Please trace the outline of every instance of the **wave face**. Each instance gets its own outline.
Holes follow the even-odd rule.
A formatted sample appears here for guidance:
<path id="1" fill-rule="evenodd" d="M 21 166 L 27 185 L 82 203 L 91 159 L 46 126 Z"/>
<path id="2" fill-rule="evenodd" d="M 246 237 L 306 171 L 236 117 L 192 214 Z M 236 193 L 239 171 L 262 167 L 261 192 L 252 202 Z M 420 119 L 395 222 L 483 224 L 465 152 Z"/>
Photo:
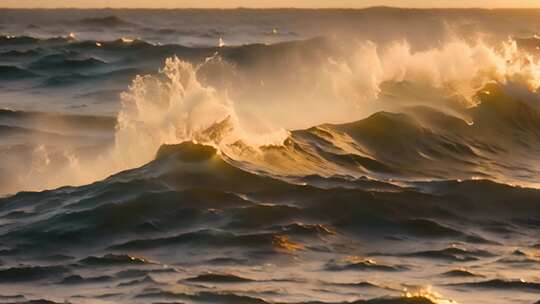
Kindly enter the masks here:
<path id="1" fill-rule="evenodd" d="M 181 303 L 532 303 L 539 299 L 539 243 L 540 107 L 537 90 L 540 86 L 539 40 L 535 34 L 538 12 L 463 10 L 409 10 L 374 8 L 363 10 L 124 11 L 120 10 L 0 11 L 1 28 L 0 49 L 0 302 L 17 303 L 52 302 Z"/>
<path id="2" fill-rule="evenodd" d="M 161 146 L 155 160 L 140 168 L 123 172 L 91 185 L 35 193 L 25 192 L 0 200 L 2 255 L 4 266 L 0 271 L 3 293 L 14 297 L 80 300 L 104 298 L 115 302 L 180 300 L 197 303 L 214 302 L 278 303 L 283 301 L 306 302 L 332 294 L 332 303 L 343 303 L 353 295 L 356 299 L 391 297 L 382 303 L 445 303 L 445 299 L 427 287 L 435 282 L 436 290 L 461 302 L 477 296 L 489 303 L 491 291 L 498 290 L 513 298 L 533 299 L 538 293 L 538 284 L 528 278 L 535 278 L 538 261 L 534 242 L 538 231 L 537 203 L 540 198 L 540 190 L 517 188 L 486 181 L 432 182 L 406 187 L 364 179 L 308 177 L 292 182 L 252 173 L 239 169 L 213 147 L 191 143 Z M 509 279 L 497 279 L 502 270 Z M 409 279 L 422 272 L 422 279 Z M 25 290 L 33 285 L 32 295 Z"/>

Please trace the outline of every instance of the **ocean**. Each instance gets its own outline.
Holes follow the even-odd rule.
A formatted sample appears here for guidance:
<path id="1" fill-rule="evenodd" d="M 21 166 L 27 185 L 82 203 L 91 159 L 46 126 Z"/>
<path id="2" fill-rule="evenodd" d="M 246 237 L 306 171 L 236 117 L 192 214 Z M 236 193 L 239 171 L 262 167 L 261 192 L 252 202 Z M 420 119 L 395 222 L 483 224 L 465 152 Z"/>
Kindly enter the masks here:
<path id="1" fill-rule="evenodd" d="M 478 304 L 537 303 L 540 298 L 540 56 L 540 10 L 408 9 L 378 7 L 365 9 L 307 10 L 284 9 L 186 10 L 37 10 L 0 10 L 0 303 L 255 303 Z"/>

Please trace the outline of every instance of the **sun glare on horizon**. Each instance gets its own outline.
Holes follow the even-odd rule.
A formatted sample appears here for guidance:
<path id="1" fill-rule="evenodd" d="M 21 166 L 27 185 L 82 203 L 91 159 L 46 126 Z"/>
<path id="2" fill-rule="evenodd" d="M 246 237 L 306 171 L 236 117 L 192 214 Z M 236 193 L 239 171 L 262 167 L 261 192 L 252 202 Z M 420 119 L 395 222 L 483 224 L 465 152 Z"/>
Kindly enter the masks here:
<path id="1" fill-rule="evenodd" d="M 490 1 L 484 0 L 182 0 L 180 1 L 174 0 L 58 0 L 5 0 L 0 3 L 0 7 L 9 8 L 125 8 L 235 8 L 239 7 L 264 8 L 284 8 L 288 7 L 305 8 L 361 8 L 373 6 L 388 6 L 403 7 L 426 8 L 459 8 L 470 7 L 493 8 L 531 8 L 540 7 L 540 0 L 494 0 Z"/>

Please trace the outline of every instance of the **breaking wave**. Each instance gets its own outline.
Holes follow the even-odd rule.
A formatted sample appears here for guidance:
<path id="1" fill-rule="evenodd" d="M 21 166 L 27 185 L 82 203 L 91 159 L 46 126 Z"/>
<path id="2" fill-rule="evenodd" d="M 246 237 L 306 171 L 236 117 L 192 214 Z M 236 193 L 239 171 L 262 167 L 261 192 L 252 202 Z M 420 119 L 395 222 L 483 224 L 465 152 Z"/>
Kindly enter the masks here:
<path id="1" fill-rule="evenodd" d="M 55 181 L 41 186 L 31 173 L 21 178 L 18 190 L 47 188 L 70 184 L 85 184 L 123 170 L 140 166 L 152 160 L 161 145 L 192 141 L 213 145 L 242 168 L 279 176 L 332 175 L 366 176 L 377 179 L 460 179 L 485 178 L 507 183 L 535 186 L 534 177 L 538 169 L 538 164 L 526 164 L 539 149 L 538 136 L 539 131 L 537 106 L 520 100 L 519 96 L 536 90 L 539 84 L 538 60 L 511 40 L 493 48 L 482 42 L 469 43 L 455 39 L 430 50 L 414 52 L 405 40 L 380 46 L 372 42 L 357 42 L 356 47 L 344 46 L 334 39 L 317 39 L 266 46 L 249 45 L 216 52 L 199 63 L 190 63 L 176 57 L 167 58 L 164 67 L 158 73 L 135 77 L 129 89 L 122 94 L 122 106 L 119 111 L 113 145 L 92 159 L 78 160 L 77 152 L 70 152 L 72 161 L 59 170 L 58 166 L 50 166 L 58 175 Z M 103 67 L 106 63 L 92 57 L 86 58 L 80 55 L 47 55 L 28 65 L 34 70 L 64 68 L 89 70 Z M 489 162 L 499 168 L 491 172 L 480 171 Z M 35 76 L 24 70 L 17 70 L 15 76 Z M 110 72 L 111 77 L 124 77 L 126 73 Z M 400 158 L 393 157 L 394 151 L 401 151 Z M 69 82 L 79 80 L 70 75 Z M 48 174 L 47 165 L 40 170 Z M 46 81 L 59 80 L 58 75 Z M 88 75 L 82 81 L 89 81 Z"/>

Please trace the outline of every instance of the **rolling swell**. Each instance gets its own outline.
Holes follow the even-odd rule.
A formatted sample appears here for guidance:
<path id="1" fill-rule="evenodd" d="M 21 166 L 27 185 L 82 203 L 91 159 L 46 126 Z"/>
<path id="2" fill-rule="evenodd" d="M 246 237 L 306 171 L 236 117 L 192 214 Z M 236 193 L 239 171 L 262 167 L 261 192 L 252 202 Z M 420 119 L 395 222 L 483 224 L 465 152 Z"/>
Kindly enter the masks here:
<path id="1" fill-rule="evenodd" d="M 207 302 L 232 303 L 260 304 L 273 303 L 265 301 L 259 298 L 244 296 L 228 293 L 223 293 L 203 292 L 193 295 L 169 292 L 165 292 L 156 292 L 140 295 L 139 298 L 178 300 L 190 300 Z M 308 303 L 316 304 L 320 303 L 321 304 L 325 303 L 330 304 L 343 304 L 347 303 L 362 304 L 429 304 L 433 303 L 431 300 L 420 297 L 411 297 L 407 298 L 383 299 L 362 300 L 351 302 L 295 302 L 295 304 L 310 304 Z M 274 302 L 277 304 L 280 302 Z"/>
<path id="2" fill-rule="evenodd" d="M 32 241 L 36 246 L 46 245 L 52 241 L 70 246 L 82 245 L 89 240 L 130 238 L 133 233 L 144 233 L 149 236 L 176 231 L 181 233 L 170 237 L 133 240 L 112 247 L 119 250 L 151 248 L 195 242 L 203 246 L 245 246 L 252 248 L 262 245 L 271 247 L 294 248 L 305 247 L 301 240 L 312 235 L 310 231 L 333 238 L 340 238 L 331 231 L 386 234 L 399 234 L 426 239 L 458 239 L 475 244 L 490 243 L 478 235 L 459 233 L 461 223 L 455 220 L 464 216 L 472 221 L 476 213 L 486 215 L 487 205 L 494 209 L 489 216 L 503 220 L 508 213 L 513 218 L 529 218 L 539 195 L 537 190 L 519 189 L 493 183 L 486 184 L 498 194 L 477 201 L 472 192 L 470 196 L 461 194 L 464 186 L 478 187 L 482 182 L 428 184 L 438 187 L 437 194 L 420 193 L 407 189 L 384 192 L 371 192 L 360 189 L 323 189 L 307 185 L 297 185 L 243 171 L 224 161 L 213 148 L 189 143 L 174 146 L 162 146 L 155 161 L 142 168 L 120 173 L 104 181 L 78 188 L 54 190 L 40 194 L 24 193 L 2 199 L 2 214 L 6 215 L 23 209 L 31 212 L 8 225 L 9 229 L 1 238 Z M 423 252 L 414 255 L 452 258 L 456 255 L 479 257 L 475 252 L 453 252 L 459 249 L 438 252 Z M 285 226 L 271 233 L 245 234 L 252 229 L 271 229 L 277 225 Z M 70 197 L 69 202 L 51 209 L 43 208 L 55 200 L 63 201 L 62 197 Z M 519 205 L 508 206 L 504 200 L 520 195 Z M 213 226 L 214 230 L 193 230 L 193 227 L 203 227 Z M 137 193 L 127 194 L 124 189 L 139 189 Z M 41 212 L 36 219 L 32 218 L 32 210 Z M 460 208 L 456 208 L 455 198 L 460 198 Z M 310 246 L 322 240 L 309 239 Z M 315 222 L 322 226 L 297 224 Z M 270 205 L 259 203 L 270 201 Z"/>
<path id="3" fill-rule="evenodd" d="M 49 71 L 58 69 L 61 70 L 69 70 L 90 69 L 99 67 L 105 65 L 106 63 L 98 59 L 94 58 L 83 58 L 79 59 L 75 58 L 69 58 L 73 56 L 61 54 L 55 54 L 46 56 L 39 59 L 30 64 L 29 68 L 36 70 L 49 70 Z"/>
<path id="4" fill-rule="evenodd" d="M 78 22 L 85 25 L 89 25 L 105 27 L 129 26 L 130 26 L 134 25 L 133 24 L 122 19 L 116 16 L 104 16 L 106 17 L 84 18 L 82 19 Z"/>
<path id="5" fill-rule="evenodd" d="M 300 131 L 293 131 L 282 147 L 266 150 L 267 158 L 281 158 L 283 163 L 287 163 L 292 154 L 305 160 L 305 165 L 318 174 L 327 175 L 350 175 L 358 177 L 363 175 L 377 179 L 436 179 L 440 180 L 459 179 L 489 179 L 497 181 L 530 185 L 535 185 L 534 177 L 539 169 L 534 165 L 530 165 L 529 159 L 540 151 L 540 117 L 538 111 L 524 102 L 510 97 L 499 86 L 490 86 L 485 88 L 490 94 L 480 94 L 481 103 L 476 107 L 469 109 L 466 114 L 474 123 L 470 125 L 461 119 L 427 107 L 416 107 L 401 113 L 379 112 L 359 121 L 347 124 L 333 125 L 324 125 Z M 275 170 L 280 174 L 287 174 L 275 166 L 268 166 L 270 171 Z M 327 164 L 322 172 L 317 166 L 317 161 Z M 399 151 L 399 157 L 395 157 L 395 151 Z"/>
<path id="6" fill-rule="evenodd" d="M 37 77 L 37 75 L 27 70 L 23 69 L 13 66 L 4 65 L 0 65 L 0 78 L 3 80 L 15 80 L 29 78 Z"/>
<path id="7" fill-rule="evenodd" d="M 532 282 L 520 281 L 503 280 L 497 279 L 492 280 L 476 282 L 472 283 L 465 283 L 460 285 L 462 286 L 472 288 L 478 288 L 497 289 L 502 290 L 509 289 L 528 290 L 532 290 L 540 293 L 540 284 Z"/>
<path id="8" fill-rule="evenodd" d="M 88 109 L 104 108 L 106 115 L 115 115 L 118 110 L 118 101 L 120 94 L 137 75 L 156 73 L 166 59 L 173 56 L 179 56 L 195 64 L 203 63 L 208 58 L 219 55 L 228 61 L 250 69 L 252 63 L 258 60 L 263 61 L 264 56 L 271 55 L 271 60 L 264 60 L 264 64 L 271 66 L 271 62 L 292 51 L 299 53 L 303 51 L 316 52 L 313 48 L 323 44 L 309 42 L 287 43 L 275 47 L 262 45 L 250 46 L 237 46 L 222 48 L 215 46 L 188 47 L 180 44 L 159 44 L 139 39 L 125 38 L 109 40 L 80 40 L 75 36 L 62 36 L 47 38 L 41 38 L 30 36 L 15 36 L 3 35 L 0 40 L 0 83 L 19 92 L 23 99 L 30 99 L 43 92 L 53 95 L 64 94 L 72 95 L 73 99 L 56 97 L 53 100 L 62 100 L 62 111 L 77 112 L 82 111 L 88 113 Z M 93 24 L 85 24 L 84 26 L 106 27 L 106 23 L 111 22 L 117 24 L 117 28 L 131 26 L 115 19 L 98 17 L 87 21 Z M 14 100 L 3 98 L 2 107 L 19 108 Z M 39 103 L 36 110 L 49 111 Z M 98 114 L 104 113 L 98 110 Z"/>

